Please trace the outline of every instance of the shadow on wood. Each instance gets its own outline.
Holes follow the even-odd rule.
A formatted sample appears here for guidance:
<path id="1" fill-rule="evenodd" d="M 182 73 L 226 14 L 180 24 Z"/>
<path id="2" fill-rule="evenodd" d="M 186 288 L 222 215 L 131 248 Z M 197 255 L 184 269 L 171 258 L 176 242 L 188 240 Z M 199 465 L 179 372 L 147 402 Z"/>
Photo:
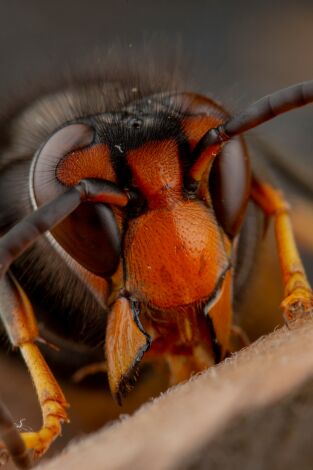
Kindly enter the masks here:
<path id="1" fill-rule="evenodd" d="M 277 459 L 273 455 L 266 460 L 267 453 L 278 452 L 282 455 L 284 466 L 289 468 L 287 464 L 296 461 L 300 469 L 307 468 L 303 460 L 309 458 L 313 463 L 313 450 L 309 438 L 301 440 L 302 448 L 298 439 L 288 439 L 287 427 L 291 406 L 294 426 L 301 426 L 300 435 L 311 435 L 311 422 L 307 419 L 299 398 L 303 395 L 313 401 L 313 395 L 310 380 L 313 374 L 313 321 L 309 320 L 291 330 L 284 327 L 261 339 L 216 367 L 208 370 L 185 383 L 169 390 L 159 398 L 143 406 L 134 414 L 78 442 L 72 444 L 59 456 L 40 467 L 45 470 L 86 468 L 90 470 L 103 469 L 130 469 L 221 468 L 251 468 L 251 459 L 258 458 L 256 469 L 277 468 Z M 276 449 L 274 445 L 286 425 L 284 439 Z M 253 448 L 253 442 L 258 442 L 255 454 L 249 447 Z M 244 441 L 236 440 L 236 434 L 245 437 Z M 234 467 L 232 459 L 235 455 L 238 465 Z M 276 436 L 272 444 L 269 436 Z M 224 460 L 215 460 L 221 454 Z M 235 452 L 231 449 L 234 443 Z"/>

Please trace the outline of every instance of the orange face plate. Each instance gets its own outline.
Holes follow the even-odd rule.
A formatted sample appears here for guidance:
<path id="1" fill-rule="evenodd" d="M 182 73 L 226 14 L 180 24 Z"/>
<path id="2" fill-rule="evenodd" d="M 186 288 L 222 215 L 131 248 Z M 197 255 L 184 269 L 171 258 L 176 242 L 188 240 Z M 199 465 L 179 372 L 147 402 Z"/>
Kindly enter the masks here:
<path id="1" fill-rule="evenodd" d="M 182 176 L 177 145 L 173 140 L 149 143 L 129 153 L 127 158 L 136 182 L 148 201 L 149 211 L 130 222 L 125 240 L 125 253 L 127 276 L 126 287 L 138 300 L 149 303 L 158 308 L 171 308 L 192 303 L 210 297 L 223 273 L 229 264 L 221 234 L 212 210 L 199 200 L 185 200 L 182 191 Z"/>
<path id="2" fill-rule="evenodd" d="M 89 148 L 75 151 L 65 156 L 58 165 L 56 172 L 57 177 L 59 181 L 68 186 L 74 186 L 81 180 L 85 178 L 97 178 L 107 180 L 114 182 L 116 181 L 116 176 L 110 160 L 110 152 L 107 146 L 103 144 L 96 144 Z"/>

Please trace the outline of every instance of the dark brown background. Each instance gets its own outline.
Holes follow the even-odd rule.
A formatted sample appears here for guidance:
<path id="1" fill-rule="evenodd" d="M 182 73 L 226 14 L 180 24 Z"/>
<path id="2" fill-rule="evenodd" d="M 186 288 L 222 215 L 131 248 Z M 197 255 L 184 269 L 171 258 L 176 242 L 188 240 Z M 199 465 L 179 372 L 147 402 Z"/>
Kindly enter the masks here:
<path id="1" fill-rule="evenodd" d="M 0 4 L 0 93 L 6 95 L 26 78 L 35 77 L 45 67 L 54 63 L 59 68 L 71 58 L 87 57 L 97 47 L 106 48 L 118 41 L 137 47 L 147 38 L 158 36 L 167 40 L 167 49 L 171 50 L 179 41 L 184 55 L 194 62 L 194 80 L 203 92 L 211 93 L 227 104 L 234 110 L 269 92 L 296 82 L 312 78 L 313 72 L 312 47 L 313 43 L 313 6 L 311 0 L 291 1 L 285 0 L 267 1 L 197 0 L 193 1 L 179 0 L 166 1 L 128 0 L 99 0 L 79 1 L 69 0 L 62 2 L 31 0 L 24 2 L 13 0 Z M 313 146 L 312 109 L 294 113 L 268 125 L 271 134 L 277 134 L 277 140 L 288 148 L 291 141 L 304 141 L 304 150 L 300 155 L 308 157 Z M 295 132 L 284 131 L 295 125 Z"/>
<path id="2" fill-rule="evenodd" d="M 203 92 L 211 94 L 222 102 L 232 111 L 238 110 L 252 101 L 274 90 L 301 81 L 312 79 L 313 73 L 312 49 L 313 45 L 313 6 L 310 0 L 293 1 L 221 0 L 197 0 L 193 1 L 177 0 L 168 1 L 126 0 L 92 0 L 88 1 L 70 0 L 62 2 L 31 0 L 24 2 L 12 0 L 0 4 L 0 96 L 9 96 L 16 88 L 27 87 L 48 67 L 59 71 L 69 60 L 90 57 L 96 49 L 106 49 L 117 42 L 136 48 L 148 39 L 161 40 L 162 53 L 176 49 L 178 43 L 187 63 L 193 64 L 191 74 L 196 87 Z M 262 127 L 257 133 L 268 136 L 291 156 L 304 162 L 312 169 L 311 153 L 313 146 L 313 109 L 309 107 L 285 116 Z"/>

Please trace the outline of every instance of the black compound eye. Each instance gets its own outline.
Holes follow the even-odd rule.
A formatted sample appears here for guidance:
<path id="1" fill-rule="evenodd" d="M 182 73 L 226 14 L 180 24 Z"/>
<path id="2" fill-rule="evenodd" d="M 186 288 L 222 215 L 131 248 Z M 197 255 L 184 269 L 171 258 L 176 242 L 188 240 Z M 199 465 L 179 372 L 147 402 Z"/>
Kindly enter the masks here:
<path id="1" fill-rule="evenodd" d="M 119 232 L 112 209 L 104 204 L 83 203 L 70 215 L 51 231 L 53 236 L 66 252 L 85 268 L 94 274 L 105 277 L 113 274 L 118 265 L 120 256 L 120 237 Z M 66 191 L 67 187 L 57 179 L 56 172 L 59 162 L 69 153 L 90 146 L 94 140 L 95 131 L 88 125 L 81 123 L 75 123 L 62 128 L 54 133 L 42 147 L 35 158 L 30 178 L 32 185 L 33 208 L 47 203 Z"/>
<path id="2" fill-rule="evenodd" d="M 215 160 L 210 173 L 209 184 L 209 188 L 215 213 L 218 221 L 227 235 L 232 238 L 237 234 L 241 226 L 248 202 L 249 198 L 251 173 L 250 170 L 249 160 L 243 139 L 241 138 L 235 138 L 224 147 L 221 153 Z"/>

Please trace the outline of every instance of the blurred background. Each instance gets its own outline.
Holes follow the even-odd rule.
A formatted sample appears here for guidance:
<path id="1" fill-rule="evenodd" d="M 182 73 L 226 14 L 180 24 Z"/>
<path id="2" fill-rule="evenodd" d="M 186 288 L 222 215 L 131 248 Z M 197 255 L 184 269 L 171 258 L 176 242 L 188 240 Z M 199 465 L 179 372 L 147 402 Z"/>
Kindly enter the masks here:
<path id="1" fill-rule="evenodd" d="M 70 61 L 94 55 L 96 50 L 105 50 L 117 42 L 130 48 L 140 47 L 147 40 L 160 38 L 163 54 L 178 48 L 186 62 L 195 90 L 212 96 L 221 102 L 232 112 L 277 89 L 313 78 L 313 0 L 278 0 L 274 1 L 240 0 L 174 0 L 170 1 L 134 0 L 66 0 L 62 2 L 31 0 L 25 1 L 0 2 L 0 103 L 17 89 L 26 88 L 47 70 L 61 71 Z M 313 183 L 313 105 L 283 116 L 259 128 L 256 134 L 269 142 L 289 161 L 295 162 Z M 21 420 L 21 426 L 35 426 L 39 418 L 38 409 L 33 419 L 31 411 L 35 402 L 24 368 L 17 363 L 13 369 L 9 357 L 3 356 L 0 362 L 0 396 L 10 407 L 17 421 Z M 68 386 L 68 398 L 72 405 L 72 432 L 66 426 L 64 442 L 74 431 L 83 432 L 93 429 L 116 416 L 119 410 L 102 391 L 94 392 L 91 409 L 90 389 L 82 387 L 80 394 L 75 387 Z M 281 294 L 274 281 L 278 274 L 272 251 L 264 248 L 261 256 L 271 276 L 262 274 L 263 267 L 258 268 L 259 279 L 251 297 L 259 290 L 270 291 L 275 307 L 275 320 L 266 321 L 258 328 L 259 335 L 280 323 L 278 306 Z M 143 389 L 138 392 L 140 398 L 130 397 L 122 411 L 126 413 L 135 408 L 137 402 L 146 399 L 150 394 Z M 303 240 L 311 230 L 305 214 L 297 217 L 298 231 Z M 313 266 L 309 243 L 303 242 L 302 249 L 306 266 L 313 280 Z M 307 215 L 313 207 L 309 198 L 302 199 L 301 188 L 291 188 L 292 197 L 300 195 Z M 254 334 L 249 317 L 242 324 Z M 251 301 L 245 307 L 246 314 L 253 308 Z M 268 306 L 262 303 L 261 314 Z M 296 207 L 302 207 L 302 202 L 295 202 Z M 263 323 L 259 317 L 255 322 Z"/>
<path id="2" fill-rule="evenodd" d="M 68 0 L 61 2 L 30 0 L 23 2 L 12 0 L 0 4 L 0 60 L 1 68 L 0 95 L 5 96 L 26 80 L 35 79 L 47 66 L 61 69 L 70 59 L 90 56 L 97 47 L 105 50 L 117 42 L 136 48 L 149 38 L 162 37 L 162 53 L 174 50 L 178 44 L 187 64 L 191 63 L 193 68 L 191 73 L 194 84 L 203 92 L 212 94 L 233 111 L 276 89 L 311 78 L 313 74 L 312 48 L 313 44 L 313 6 L 310 0 L 289 1 L 227 0 L 175 0 L 169 1 L 129 0 Z M 263 127 L 261 133 L 267 133 L 292 154 L 296 152 L 298 157 L 309 164 L 313 141 L 312 122 L 313 109 L 307 108 L 293 113 Z"/>

